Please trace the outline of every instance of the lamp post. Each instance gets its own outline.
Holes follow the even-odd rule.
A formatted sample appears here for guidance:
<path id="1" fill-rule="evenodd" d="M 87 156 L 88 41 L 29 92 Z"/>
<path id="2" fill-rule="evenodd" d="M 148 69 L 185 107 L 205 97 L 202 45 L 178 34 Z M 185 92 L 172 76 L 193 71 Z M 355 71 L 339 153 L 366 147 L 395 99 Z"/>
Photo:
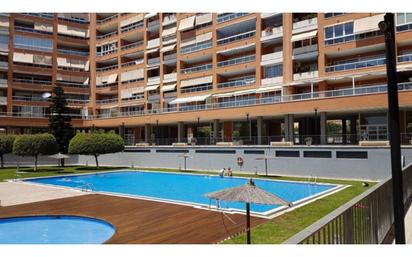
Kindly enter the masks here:
<path id="1" fill-rule="evenodd" d="M 384 17 L 384 21 L 379 22 L 379 30 L 384 33 L 385 41 L 386 65 L 388 92 L 388 119 L 391 155 L 392 182 L 395 236 L 395 240 L 396 244 L 405 244 L 405 220 L 404 222 L 405 213 L 403 199 L 403 187 L 401 161 L 400 135 L 399 120 L 398 90 L 397 81 L 395 38 L 394 17 L 394 13 L 386 13 Z"/>

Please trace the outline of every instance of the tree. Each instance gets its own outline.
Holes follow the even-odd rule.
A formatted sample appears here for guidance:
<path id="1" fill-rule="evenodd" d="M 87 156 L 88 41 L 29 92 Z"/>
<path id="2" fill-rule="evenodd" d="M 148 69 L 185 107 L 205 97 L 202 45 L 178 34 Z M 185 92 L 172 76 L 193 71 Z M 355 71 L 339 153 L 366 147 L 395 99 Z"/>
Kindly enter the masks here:
<path id="1" fill-rule="evenodd" d="M 53 95 L 51 99 L 50 111 L 49 122 L 50 133 L 52 133 L 56 139 L 58 147 L 58 152 L 64 153 L 68 153 L 68 146 L 70 141 L 74 134 L 74 132 L 71 123 L 70 109 L 67 105 L 67 101 L 64 94 L 64 90 L 60 86 L 56 86 L 53 90 Z M 64 159 L 61 159 L 61 164 L 64 168 Z"/>
<path id="2" fill-rule="evenodd" d="M 70 142 L 69 147 L 69 154 L 75 154 L 90 155 L 94 156 L 96 163 L 97 168 L 99 168 L 98 155 L 104 154 L 120 152 L 124 150 L 124 141 L 121 136 L 118 135 L 113 132 L 103 133 L 105 132 L 98 132 L 82 133 L 82 132 L 75 135 Z"/>
<path id="3" fill-rule="evenodd" d="M 0 134 L 0 150 L 1 168 L 5 167 L 4 166 L 4 155 L 10 153 L 12 153 L 13 147 L 13 143 L 15 139 L 15 136 L 13 135 L 4 134 Z"/>
<path id="4" fill-rule="evenodd" d="M 20 156 L 34 156 L 34 170 L 37 171 L 38 155 L 48 155 L 56 153 L 58 148 L 57 143 L 55 138 L 52 134 L 48 133 L 44 133 L 42 134 L 26 134 L 17 136 L 13 144 L 13 154 Z"/>

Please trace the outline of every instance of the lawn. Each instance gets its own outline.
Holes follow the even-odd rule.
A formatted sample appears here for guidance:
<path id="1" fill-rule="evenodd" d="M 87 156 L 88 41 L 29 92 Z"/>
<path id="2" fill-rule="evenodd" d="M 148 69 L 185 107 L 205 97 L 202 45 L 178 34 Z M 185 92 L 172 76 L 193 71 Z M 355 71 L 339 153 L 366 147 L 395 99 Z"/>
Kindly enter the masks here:
<path id="1" fill-rule="evenodd" d="M 335 180 L 333 179 L 318 179 L 319 182 L 347 185 L 351 186 L 338 192 L 286 213 L 252 229 L 252 243 L 257 244 L 272 244 L 281 243 L 342 205 L 367 190 L 376 183 L 369 181 L 369 187 L 363 187 L 361 181 Z M 64 168 L 56 167 L 39 167 L 35 173 L 32 168 L 24 167 L 19 169 L 19 173 L 16 173 L 16 168 L 6 168 L 0 169 L 0 181 L 4 181 L 8 179 L 17 179 L 33 177 L 52 176 L 59 175 L 76 174 L 123 169 L 120 167 L 101 167 L 97 170 L 95 167 L 79 166 L 69 166 Z M 235 173 L 236 176 L 276 179 L 280 180 L 307 181 L 307 178 L 302 178 L 279 176 L 270 176 L 268 177 L 260 175 Z M 231 239 L 224 241 L 225 244 L 244 244 L 246 240 L 245 235 L 243 234 Z M 167 172 L 178 172 L 178 170 L 172 169 L 160 169 L 140 168 L 147 170 L 153 170 Z M 189 170 L 184 173 L 194 173 L 211 174 L 211 172 L 204 172 Z"/>

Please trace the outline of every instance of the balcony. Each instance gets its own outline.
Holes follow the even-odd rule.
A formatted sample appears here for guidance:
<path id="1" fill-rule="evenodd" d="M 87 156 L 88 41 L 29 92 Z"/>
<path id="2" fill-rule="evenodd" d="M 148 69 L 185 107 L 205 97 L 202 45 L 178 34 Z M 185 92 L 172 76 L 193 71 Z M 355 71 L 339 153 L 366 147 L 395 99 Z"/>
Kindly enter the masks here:
<path id="1" fill-rule="evenodd" d="M 398 62 L 412 62 L 412 53 L 407 53 L 409 54 L 403 54 L 399 56 L 398 57 Z"/>
<path id="2" fill-rule="evenodd" d="M 281 83 L 283 82 L 283 78 L 282 76 L 278 76 L 278 77 L 267 78 L 263 78 L 261 81 L 261 84 L 265 86 L 270 85 Z"/>
<path id="3" fill-rule="evenodd" d="M 205 71 L 212 69 L 212 64 L 210 63 L 208 64 L 200 65 L 188 68 L 182 69 L 180 71 L 181 74 L 187 74 L 194 73 L 198 72 Z"/>
<path id="4" fill-rule="evenodd" d="M 176 72 L 174 73 L 164 74 L 163 79 L 163 83 L 175 82 L 177 79 L 177 74 Z"/>
<path id="5" fill-rule="evenodd" d="M 293 80 L 302 80 L 316 78 L 319 76 L 318 70 L 311 70 L 313 71 L 302 72 L 294 73 L 293 78 Z"/>
<path id="6" fill-rule="evenodd" d="M 96 35 L 96 38 L 97 40 L 101 40 L 109 38 L 118 34 L 118 31 L 114 31 L 112 32 L 100 35 Z"/>
<path id="7" fill-rule="evenodd" d="M 70 55 L 87 56 L 89 56 L 89 52 L 75 50 L 67 49 L 57 49 L 58 53 L 63 54 Z"/>
<path id="8" fill-rule="evenodd" d="M 114 14 L 116 15 L 113 15 L 103 19 L 96 20 L 96 23 L 99 25 L 103 24 L 118 18 L 118 14 Z"/>
<path id="9" fill-rule="evenodd" d="M 220 23 L 226 22 L 240 17 L 248 15 L 250 13 L 225 13 L 223 14 L 219 14 L 217 18 L 217 22 Z"/>
<path id="10" fill-rule="evenodd" d="M 386 58 L 383 56 L 375 57 L 377 56 L 370 58 L 365 58 L 356 60 L 352 60 L 346 61 L 343 63 L 338 64 L 334 65 L 326 66 L 326 72 L 334 72 L 341 71 L 358 69 L 370 67 L 379 66 L 384 65 L 386 62 Z"/>
<path id="11" fill-rule="evenodd" d="M 309 19 L 307 19 L 293 23 L 293 27 L 292 34 L 296 34 L 317 29 L 317 17 Z"/>
<path id="12" fill-rule="evenodd" d="M 179 91 L 183 94 L 188 93 L 200 92 L 205 91 L 212 90 L 213 86 L 212 84 L 205 84 L 207 85 L 194 86 L 186 88 L 183 88 Z"/>
<path id="13" fill-rule="evenodd" d="M 0 69 L 7 70 L 8 68 L 8 62 L 6 61 L 0 61 Z"/>
<path id="14" fill-rule="evenodd" d="M 222 45 L 238 41 L 253 37 L 256 35 L 256 30 L 252 30 L 254 31 L 250 31 L 235 35 L 223 38 L 217 40 L 217 44 L 220 45 Z"/>
<path id="15" fill-rule="evenodd" d="M 73 105 L 85 105 L 89 104 L 90 101 L 86 99 L 72 99 L 68 98 L 67 101 L 68 104 Z"/>
<path id="16" fill-rule="evenodd" d="M 176 20 L 176 15 L 168 15 L 170 16 L 166 16 L 163 18 L 163 22 L 162 25 L 164 26 L 169 25 L 176 22 L 177 18 Z"/>
<path id="17" fill-rule="evenodd" d="M 7 88 L 8 86 L 8 80 L 6 79 L 0 79 L 0 88 Z"/>
<path id="18" fill-rule="evenodd" d="M 108 66 L 106 67 L 96 68 L 96 72 L 103 72 L 113 70 L 118 69 L 118 65 L 116 64 L 114 65 Z"/>
<path id="19" fill-rule="evenodd" d="M 123 27 L 121 27 L 121 33 L 126 33 L 126 32 L 134 30 L 138 28 L 142 28 L 144 25 L 143 21 L 138 22 L 134 23 L 133 23 Z"/>
<path id="20" fill-rule="evenodd" d="M 3 96 L 0 96 L 0 105 L 7 105 L 7 97 Z"/>
<path id="21" fill-rule="evenodd" d="M 108 98 L 110 99 L 106 99 L 96 100 L 96 104 L 102 105 L 109 104 L 117 103 L 118 102 L 118 98 Z"/>
<path id="22" fill-rule="evenodd" d="M 157 77 L 149 77 L 147 81 L 147 85 L 152 85 L 161 83 L 160 82 L 160 76 L 155 76 Z"/>
<path id="23" fill-rule="evenodd" d="M 160 38 L 154 38 L 156 39 L 148 40 L 147 43 L 147 48 L 149 49 L 157 47 L 161 46 L 160 45 Z"/>
<path id="24" fill-rule="evenodd" d="M 152 66 L 159 65 L 160 63 L 160 57 L 155 57 L 157 58 L 152 58 L 147 60 L 147 64 L 150 66 Z"/>
<path id="25" fill-rule="evenodd" d="M 255 84 L 256 80 L 256 78 L 254 77 L 246 77 L 248 78 L 244 78 L 227 82 L 220 83 L 216 86 L 220 89 L 222 88 L 235 87 L 246 86 Z"/>
<path id="26" fill-rule="evenodd" d="M 153 94 L 148 96 L 148 101 L 154 102 L 158 102 L 160 99 L 160 95 L 158 94 Z"/>
<path id="27" fill-rule="evenodd" d="M 225 67 L 240 64 L 244 63 L 251 62 L 255 61 L 255 55 L 247 55 L 249 56 L 244 56 L 223 61 L 217 63 L 217 66 L 220 67 Z"/>
<path id="28" fill-rule="evenodd" d="M 408 23 L 406 24 L 397 25 L 396 27 L 396 31 L 398 32 L 402 32 L 405 31 L 412 30 L 412 23 Z"/>
<path id="29" fill-rule="evenodd" d="M 126 45 L 121 46 L 121 49 L 122 51 L 138 47 L 143 45 L 144 42 L 143 41 L 140 41 L 136 42 Z"/>
<path id="30" fill-rule="evenodd" d="M 44 85 L 52 85 L 52 81 L 50 80 L 44 80 L 32 78 L 13 78 L 13 83 L 29 84 Z"/>
<path id="31" fill-rule="evenodd" d="M 279 51 L 277 52 L 270 53 L 268 54 L 262 55 L 261 60 L 262 60 L 260 64 L 262 66 L 270 65 L 280 63 L 284 62 L 283 61 L 283 51 Z"/>
<path id="32" fill-rule="evenodd" d="M 282 14 L 277 12 L 276 12 L 274 13 L 262 13 L 260 14 L 261 18 L 261 19 L 265 19 L 278 15 Z"/>
<path id="33" fill-rule="evenodd" d="M 51 26 L 51 31 L 41 30 L 35 29 L 30 27 L 16 26 L 15 25 L 15 30 L 21 32 L 28 32 L 32 33 L 41 34 L 52 35 L 53 33 L 53 29 Z"/>
<path id="34" fill-rule="evenodd" d="M 154 30 L 158 28 L 159 28 L 160 24 L 160 20 L 158 19 L 150 22 L 148 22 L 147 26 L 148 30 Z"/>
<path id="35" fill-rule="evenodd" d="M 40 96 L 34 97 L 36 96 L 14 96 L 12 97 L 13 101 L 17 101 L 32 102 L 47 102 L 48 100 L 48 98 L 44 98 Z"/>
<path id="36" fill-rule="evenodd" d="M 265 42 L 279 38 L 283 37 L 283 26 L 279 26 L 277 27 L 271 28 L 267 28 L 261 32 L 261 42 Z"/>
<path id="37" fill-rule="evenodd" d="M 293 49 L 293 60 L 301 60 L 306 59 L 304 60 L 312 59 L 316 58 L 318 55 L 318 46 L 317 44 L 315 45 L 311 45 Z"/>
<path id="38" fill-rule="evenodd" d="M 171 54 L 165 55 L 163 57 L 163 61 L 166 62 L 172 62 L 174 61 L 175 63 L 176 59 L 176 53 Z"/>
<path id="39" fill-rule="evenodd" d="M 208 41 L 197 44 L 198 43 L 188 46 L 187 46 L 180 48 L 180 53 L 183 54 L 187 54 L 198 51 L 210 48 L 212 47 L 212 41 Z"/>
<path id="40" fill-rule="evenodd" d="M 121 67 L 128 67 L 136 65 L 143 64 L 144 62 L 144 58 L 142 58 L 132 61 L 124 63 L 121 64 Z"/>
<path id="41" fill-rule="evenodd" d="M 56 81 L 56 85 L 57 84 L 61 86 L 67 87 L 82 88 L 88 88 L 89 86 L 89 85 L 87 82 L 86 84 L 84 83 L 75 82 L 65 81 Z"/>

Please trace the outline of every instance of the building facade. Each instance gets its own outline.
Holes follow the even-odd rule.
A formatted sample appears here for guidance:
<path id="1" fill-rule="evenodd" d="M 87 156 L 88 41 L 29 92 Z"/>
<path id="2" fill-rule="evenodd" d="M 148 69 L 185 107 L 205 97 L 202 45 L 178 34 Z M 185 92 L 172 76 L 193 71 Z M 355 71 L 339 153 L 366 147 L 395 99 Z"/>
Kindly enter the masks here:
<path id="1" fill-rule="evenodd" d="M 361 141 L 388 141 L 385 53 L 384 39 L 378 28 L 379 21 L 383 20 L 383 14 L 373 13 L 130 13 L 93 13 L 89 14 L 71 13 L 14 13 L 0 15 L 0 128 L 9 133 L 33 132 L 47 129 L 48 101 L 42 96 L 56 85 L 63 86 L 72 110 L 73 126 L 79 129 L 114 129 L 124 137 L 128 145 L 147 143 L 166 145 L 177 143 L 215 144 L 219 142 L 235 142 L 241 144 L 269 144 L 273 142 L 292 142 L 296 144 L 357 144 Z M 412 129 L 412 13 L 397 13 L 396 18 L 400 113 L 402 140 L 403 144 L 410 144 Z"/>

